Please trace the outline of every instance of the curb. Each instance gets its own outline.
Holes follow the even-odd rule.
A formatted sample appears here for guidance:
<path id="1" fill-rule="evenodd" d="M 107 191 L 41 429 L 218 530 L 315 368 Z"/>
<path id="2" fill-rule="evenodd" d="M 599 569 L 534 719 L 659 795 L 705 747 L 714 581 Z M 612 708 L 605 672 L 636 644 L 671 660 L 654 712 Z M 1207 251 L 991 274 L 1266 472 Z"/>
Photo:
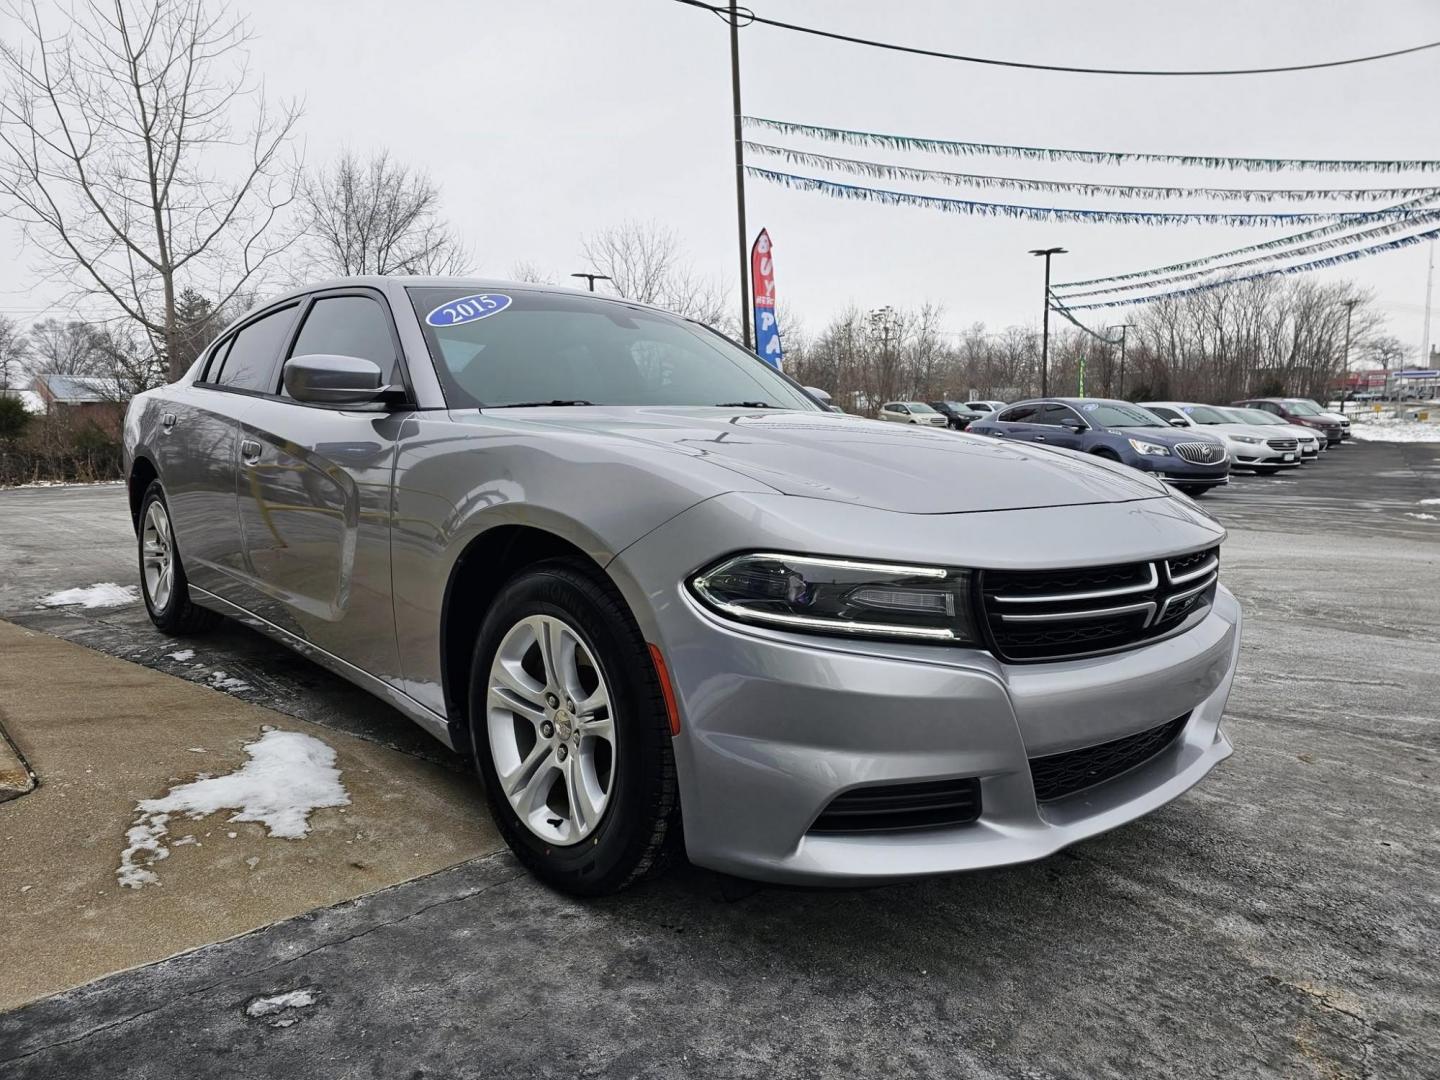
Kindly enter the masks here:
<path id="1" fill-rule="evenodd" d="M 2 722 L 0 722 L 0 804 L 19 797 L 34 790 L 38 785 L 38 778 L 5 730 Z"/>

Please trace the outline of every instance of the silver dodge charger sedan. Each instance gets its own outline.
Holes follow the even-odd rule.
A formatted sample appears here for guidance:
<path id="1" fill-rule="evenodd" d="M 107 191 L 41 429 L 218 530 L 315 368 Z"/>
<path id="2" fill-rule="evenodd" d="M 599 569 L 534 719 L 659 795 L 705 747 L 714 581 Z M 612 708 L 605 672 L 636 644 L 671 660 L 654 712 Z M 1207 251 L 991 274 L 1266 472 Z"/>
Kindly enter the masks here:
<path id="1" fill-rule="evenodd" d="M 125 420 L 125 450 L 144 597 L 153 623 L 169 634 L 201 631 L 226 614 L 270 635 L 384 699 L 476 765 L 497 825 L 521 861 L 548 882 L 579 894 L 614 892 L 683 850 L 698 865 L 781 882 L 865 883 L 1028 861 L 1146 814 L 1187 790 L 1232 751 L 1219 725 L 1238 659 L 1242 614 L 1217 577 L 1223 529 L 1204 511 L 1151 476 L 1091 456 L 831 413 L 804 388 L 707 327 L 635 302 L 543 287 L 462 279 L 370 277 L 300 288 L 229 326 L 177 383 L 135 397 Z"/>

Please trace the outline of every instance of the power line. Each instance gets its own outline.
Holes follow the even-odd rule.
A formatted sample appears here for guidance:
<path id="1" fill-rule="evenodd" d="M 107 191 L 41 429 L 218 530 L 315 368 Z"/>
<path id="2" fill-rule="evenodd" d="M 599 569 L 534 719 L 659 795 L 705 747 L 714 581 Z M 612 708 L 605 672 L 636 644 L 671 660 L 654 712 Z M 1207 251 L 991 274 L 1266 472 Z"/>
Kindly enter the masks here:
<path id="1" fill-rule="evenodd" d="M 1271 172 L 1287 170 L 1370 172 L 1440 171 L 1440 159 L 1333 159 L 1279 158 L 1040 147 L 1025 145 L 991 143 L 839 128 L 815 124 L 746 115 L 744 124 L 784 133 L 856 145 L 874 145 L 894 150 L 939 153 L 957 156 L 993 156 L 1032 160 L 1081 162 L 1094 164 L 1119 165 L 1141 162 L 1233 170 Z"/>
<path id="2" fill-rule="evenodd" d="M 1413 187 L 1309 188 L 1244 188 L 1159 186 L 1097 183 L 1061 180 L 1049 180 L 989 174 L 962 173 L 827 155 L 748 140 L 744 142 L 745 149 L 760 155 L 783 158 L 787 163 L 819 168 L 830 168 L 851 174 L 879 178 L 941 183 L 958 187 L 999 188 L 1032 191 L 1064 192 L 1104 197 L 1164 199 L 1206 199 L 1266 202 L 1341 199 L 1376 201 L 1410 198 L 1417 196 L 1440 197 L 1440 187 L 1433 185 Z"/>
<path id="3" fill-rule="evenodd" d="M 740 26 L 755 23 L 818 37 L 895 52 L 982 65 L 1059 73 L 1155 77 L 1227 76 L 1273 74 L 1326 69 L 1384 60 L 1435 48 L 1440 45 L 1438 41 L 1362 56 L 1330 61 L 1272 67 L 1198 70 L 1172 69 L 1126 69 L 1044 64 L 946 52 L 881 41 L 763 17 L 746 8 L 739 8 Z M 712 12 L 729 23 L 731 8 L 695 0 L 675 0 L 681 4 Z"/>

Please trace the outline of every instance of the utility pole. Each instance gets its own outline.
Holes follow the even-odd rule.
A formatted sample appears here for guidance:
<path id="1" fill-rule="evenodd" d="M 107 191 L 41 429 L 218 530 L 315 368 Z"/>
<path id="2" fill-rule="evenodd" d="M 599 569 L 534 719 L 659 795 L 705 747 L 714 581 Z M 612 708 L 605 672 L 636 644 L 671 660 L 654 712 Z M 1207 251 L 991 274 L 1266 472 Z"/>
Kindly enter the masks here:
<path id="1" fill-rule="evenodd" d="M 613 279 L 607 275 L 595 273 L 579 272 L 569 275 L 574 277 L 587 279 L 590 292 L 595 292 L 595 282 L 598 280 L 612 281 Z"/>
<path id="2" fill-rule="evenodd" d="M 1349 377 L 1349 355 L 1351 340 L 1351 328 L 1353 309 L 1359 301 L 1354 299 L 1342 301 L 1347 310 L 1344 349 L 1342 361 L 1342 386 L 1339 397 L 1341 414 L 1344 413 L 1346 392 L 1345 387 L 1348 383 Z"/>
<path id="3" fill-rule="evenodd" d="M 1119 389 L 1117 396 L 1122 401 L 1124 398 L 1126 348 L 1126 336 L 1129 323 L 1106 327 L 1108 331 L 1120 330 L 1120 356 Z"/>
<path id="4" fill-rule="evenodd" d="M 1050 307 L 1050 281 L 1051 257 L 1056 254 L 1068 253 L 1061 246 L 1044 249 L 1031 249 L 1030 254 L 1037 256 L 1043 256 L 1045 261 L 1044 284 L 1044 297 L 1042 325 L 1041 397 L 1048 397 L 1048 318 Z"/>
<path id="5" fill-rule="evenodd" d="M 737 0 L 730 0 L 728 18 L 730 30 L 734 141 L 736 177 L 740 299 L 742 340 L 746 349 L 753 349 L 750 307 L 748 233 L 746 221 L 744 157 L 739 50 L 739 14 Z"/>
<path id="6" fill-rule="evenodd" d="M 1431 332 L 1431 320 L 1433 285 L 1435 266 L 1435 238 L 1432 237 L 1429 243 L 1429 263 L 1427 278 L 1423 336 L 1420 364 L 1427 368 L 1430 366 Z"/>

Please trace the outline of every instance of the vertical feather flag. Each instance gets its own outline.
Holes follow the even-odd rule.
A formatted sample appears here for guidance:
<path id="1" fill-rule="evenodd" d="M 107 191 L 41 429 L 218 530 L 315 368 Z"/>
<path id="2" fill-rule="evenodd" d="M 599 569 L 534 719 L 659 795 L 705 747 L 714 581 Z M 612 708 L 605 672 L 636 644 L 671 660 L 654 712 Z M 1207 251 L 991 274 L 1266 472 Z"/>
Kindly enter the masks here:
<path id="1" fill-rule="evenodd" d="M 781 368 L 783 359 L 780 334 L 775 307 L 775 285 L 771 242 L 767 230 L 762 229 L 754 242 L 751 252 L 751 276 L 753 292 L 752 302 L 756 353 L 777 369 Z"/>

